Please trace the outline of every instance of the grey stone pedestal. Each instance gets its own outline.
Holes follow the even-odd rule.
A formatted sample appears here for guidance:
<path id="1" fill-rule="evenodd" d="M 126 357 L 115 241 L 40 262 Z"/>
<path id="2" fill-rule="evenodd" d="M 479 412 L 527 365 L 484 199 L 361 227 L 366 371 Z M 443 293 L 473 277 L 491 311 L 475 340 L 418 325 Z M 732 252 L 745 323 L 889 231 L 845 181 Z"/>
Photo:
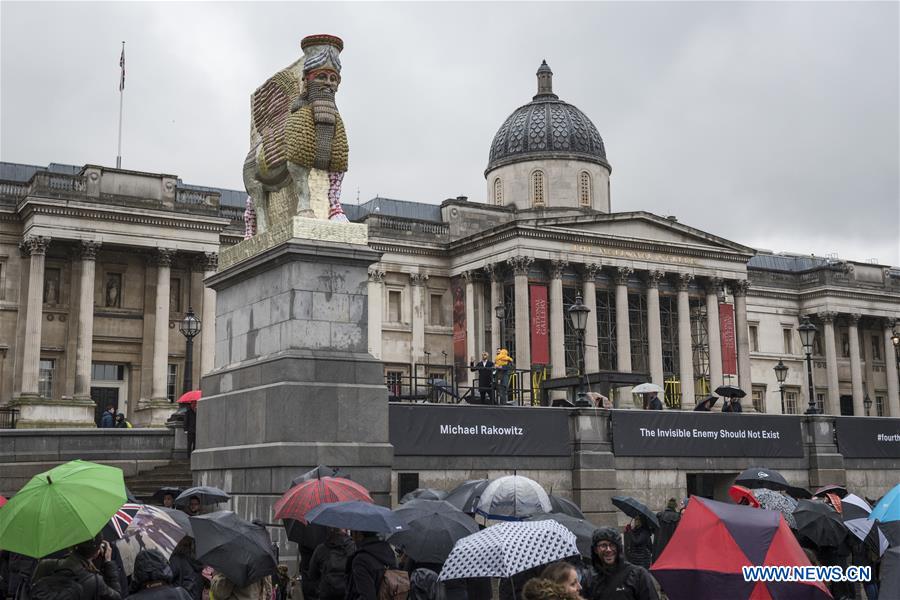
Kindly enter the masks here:
<path id="1" fill-rule="evenodd" d="M 216 368 L 202 380 L 203 399 L 198 404 L 196 448 L 191 459 L 196 484 L 217 486 L 232 494 L 232 508 L 246 518 L 273 523 L 273 503 L 290 487 L 290 479 L 320 464 L 343 468 L 370 491 L 376 502 L 388 505 L 393 451 L 388 434 L 388 400 L 381 363 L 367 353 L 367 268 L 381 257 L 369 247 L 295 238 L 226 268 L 205 280 L 216 292 Z"/>

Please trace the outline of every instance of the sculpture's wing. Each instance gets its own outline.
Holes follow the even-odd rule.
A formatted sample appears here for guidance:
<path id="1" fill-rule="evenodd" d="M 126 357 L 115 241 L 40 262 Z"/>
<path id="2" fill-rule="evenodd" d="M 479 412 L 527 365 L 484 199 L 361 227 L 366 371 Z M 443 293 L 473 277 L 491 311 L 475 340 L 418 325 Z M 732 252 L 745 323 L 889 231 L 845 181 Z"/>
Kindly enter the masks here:
<path id="1" fill-rule="evenodd" d="M 261 152 L 263 161 L 266 166 L 267 170 L 283 162 L 286 156 L 284 138 L 285 124 L 290 113 L 290 106 L 299 93 L 300 83 L 294 73 L 288 68 L 277 73 L 270 78 L 252 94 L 251 105 L 253 124 L 261 139 L 262 147 Z"/>

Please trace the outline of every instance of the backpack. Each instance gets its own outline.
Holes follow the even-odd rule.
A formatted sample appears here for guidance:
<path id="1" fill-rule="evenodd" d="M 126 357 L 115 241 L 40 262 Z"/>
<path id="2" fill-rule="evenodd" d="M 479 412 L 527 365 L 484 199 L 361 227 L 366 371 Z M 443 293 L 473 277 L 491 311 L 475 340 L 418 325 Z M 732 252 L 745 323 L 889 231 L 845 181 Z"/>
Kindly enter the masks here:
<path id="1" fill-rule="evenodd" d="M 378 591 L 378 600 L 407 600 L 410 590 L 410 583 L 409 574 L 405 571 L 397 569 L 386 568 L 382 576 Z"/>
<path id="2" fill-rule="evenodd" d="M 344 549 L 340 547 L 329 547 L 327 554 L 322 562 L 321 571 L 321 578 L 319 584 L 319 598 L 323 599 L 336 598 L 343 599 L 346 593 L 346 570 L 348 555 Z"/>
<path id="3" fill-rule="evenodd" d="M 75 577 L 75 573 L 68 569 L 58 569 L 52 573 L 39 579 L 31 585 L 30 593 L 26 594 L 27 600 L 81 600 L 83 592 L 82 587 Z"/>

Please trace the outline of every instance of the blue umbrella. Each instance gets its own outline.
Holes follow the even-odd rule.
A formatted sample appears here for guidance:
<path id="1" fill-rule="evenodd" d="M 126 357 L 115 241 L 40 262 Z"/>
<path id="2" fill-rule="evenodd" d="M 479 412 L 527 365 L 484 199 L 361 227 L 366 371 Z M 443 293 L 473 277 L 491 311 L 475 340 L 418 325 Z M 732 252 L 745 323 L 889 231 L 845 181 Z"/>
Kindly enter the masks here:
<path id="1" fill-rule="evenodd" d="M 873 520 L 877 520 L 883 523 L 894 521 L 900 521 L 900 483 L 887 492 L 874 508 L 868 518 Z"/>
<path id="2" fill-rule="evenodd" d="M 403 519 L 389 509 L 371 503 L 356 501 L 325 503 L 318 506 L 306 513 L 306 518 L 309 523 L 358 531 L 389 533 L 406 530 L 408 526 Z"/>

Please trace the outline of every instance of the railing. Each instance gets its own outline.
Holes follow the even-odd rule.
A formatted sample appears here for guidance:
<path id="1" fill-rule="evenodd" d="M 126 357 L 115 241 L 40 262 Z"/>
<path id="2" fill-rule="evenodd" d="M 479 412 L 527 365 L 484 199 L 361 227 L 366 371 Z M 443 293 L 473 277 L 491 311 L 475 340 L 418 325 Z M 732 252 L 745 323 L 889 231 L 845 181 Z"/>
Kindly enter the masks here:
<path id="1" fill-rule="evenodd" d="M 450 369 L 448 376 L 431 374 L 421 375 L 417 373 L 428 365 L 413 365 L 412 375 L 397 376 L 392 374 L 385 374 L 385 384 L 388 389 L 390 401 L 400 402 L 458 403 L 465 401 L 470 404 L 480 404 L 480 393 L 476 374 L 474 378 L 476 385 L 467 385 L 456 380 L 456 368 L 445 366 Z M 491 393 L 494 403 L 524 406 L 539 405 L 541 376 L 527 370 L 515 370 L 510 372 L 506 398 L 499 398 L 500 382 L 499 377 L 494 377 Z M 460 369 L 468 370 L 468 365 Z"/>
<path id="2" fill-rule="evenodd" d="M 197 190 L 178 188 L 176 191 L 176 203 L 180 204 L 204 206 L 218 206 L 220 196 L 219 192 Z"/>
<path id="3" fill-rule="evenodd" d="M 381 215 L 369 215 L 366 220 L 372 228 L 403 232 L 408 232 L 414 234 L 445 236 L 449 234 L 449 226 L 444 224 L 397 218 Z"/>
<path id="4" fill-rule="evenodd" d="M 243 221 L 245 209 L 243 207 L 225 206 L 220 205 L 219 210 L 219 215 L 224 218 L 228 218 L 234 221 Z"/>
<path id="5" fill-rule="evenodd" d="M 19 409 L 9 408 L 0 408 L 0 429 L 15 429 L 19 412 Z"/>
<path id="6" fill-rule="evenodd" d="M 26 183 L 6 181 L 0 181 L 0 196 L 4 196 L 18 198 L 26 197 L 28 190 L 28 186 Z"/>
<path id="7" fill-rule="evenodd" d="M 54 193 L 83 193 L 87 190 L 86 177 L 79 175 L 68 175 L 43 172 L 34 174 L 31 185 L 31 191 L 40 191 Z"/>

